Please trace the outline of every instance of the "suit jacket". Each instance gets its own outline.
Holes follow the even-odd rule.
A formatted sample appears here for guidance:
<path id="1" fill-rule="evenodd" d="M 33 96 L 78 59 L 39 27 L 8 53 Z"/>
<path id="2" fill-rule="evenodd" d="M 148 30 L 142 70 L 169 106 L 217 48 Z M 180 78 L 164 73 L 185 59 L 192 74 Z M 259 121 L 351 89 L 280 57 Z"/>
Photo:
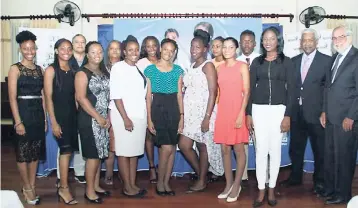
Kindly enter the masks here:
<path id="1" fill-rule="evenodd" d="M 75 57 L 74 56 L 73 54 L 69 60 L 69 64 L 72 70 L 74 70 L 76 73 L 83 65 L 82 63 L 82 66 L 79 66 L 77 61 Z"/>
<path id="2" fill-rule="evenodd" d="M 345 58 L 343 60 L 337 71 L 334 81 L 332 83 L 332 72 L 330 69 L 327 74 L 325 104 L 326 104 L 325 108 L 326 116 L 329 122 L 338 125 L 342 125 L 343 120 L 347 117 L 356 121 L 358 121 L 358 49 L 352 46 Z M 337 55 L 337 54 L 333 55 L 332 65 Z"/>
<path id="3" fill-rule="evenodd" d="M 329 70 L 331 65 L 331 57 L 321 53 L 317 50 L 309 69 L 305 79 L 302 84 L 301 77 L 301 66 L 303 55 L 304 54 L 300 54 L 292 58 L 292 60 L 295 66 L 295 95 L 293 103 L 291 121 L 297 121 L 298 116 L 300 116 L 299 112 L 300 104 L 299 106 L 300 96 L 302 99 L 302 114 L 305 120 L 309 123 L 318 124 L 320 123 L 319 118 L 322 112 L 324 111 L 323 106 L 324 86 L 325 86 L 327 70 Z"/>

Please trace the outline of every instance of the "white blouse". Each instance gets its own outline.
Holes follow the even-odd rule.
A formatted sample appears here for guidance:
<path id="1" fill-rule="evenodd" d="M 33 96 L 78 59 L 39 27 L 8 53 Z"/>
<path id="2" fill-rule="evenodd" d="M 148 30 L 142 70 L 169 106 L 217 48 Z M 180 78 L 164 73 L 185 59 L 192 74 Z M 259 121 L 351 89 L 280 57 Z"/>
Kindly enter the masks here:
<path id="1" fill-rule="evenodd" d="M 114 64 L 111 71 L 110 80 L 110 99 L 111 99 L 109 107 L 112 110 L 117 108 L 114 102 L 115 99 L 122 99 L 123 104 L 126 112 L 129 118 L 131 119 L 133 118 L 142 119 L 146 118 L 147 114 L 146 107 L 146 102 L 147 84 L 144 88 L 144 80 L 138 71 L 136 66 L 128 65 L 125 61 L 121 61 Z"/>

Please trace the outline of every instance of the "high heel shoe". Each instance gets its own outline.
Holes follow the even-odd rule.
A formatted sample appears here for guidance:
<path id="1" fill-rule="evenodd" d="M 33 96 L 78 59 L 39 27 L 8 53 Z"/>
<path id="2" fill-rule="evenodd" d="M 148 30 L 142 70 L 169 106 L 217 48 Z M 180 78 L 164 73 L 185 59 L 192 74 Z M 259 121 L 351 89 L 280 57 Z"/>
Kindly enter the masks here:
<path id="1" fill-rule="evenodd" d="M 57 190 L 58 201 L 61 202 L 61 200 L 67 205 L 74 205 L 78 204 L 78 201 L 74 198 L 72 196 L 72 199 L 66 202 L 64 198 L 60 193 L 60 189 L 69 189 L 69 187 L 62 187 L 60 186 Z"/>
<path id="2" fill-rule="evenodd" d="M 110 191 L 99 192 L 95 191 L 98 196 L 104 197 L 108 197 L 112 194 L 111 193 Z"/>
<path id="3" fill-rule="evenodd" d="M 262 201 L 254 200 L 253 204 L 253 208 L 261 207 L 263 204 L 263 199 Z"/>
<path id="4" fill-rule="evenodd" d="M 227 193 L 222 193 L 217 196 L 218 199 L 226 199 L 230 193 L 233 187 L 232 185 Z"/>
<path id="5" fill-rule="evenodd" d="M 86 193 L 85 192 L 84 197 L 88 202 L 95 204 L 102 204 L 103 203 L 103 199 L 99 197 L 97 199 L 93 199 L 93 200 L 89 198 L 88 197 Z"/>
<path id="6" fill-rule="evenodd" d="M 32 189 L 34 193 L 36 193 L 35 190 L 36 186 L 31 186 Z M 36 197 L 36 199 L 40 200 L 40 196 L 38 195 L 34 196 Z"/>
<path id="7" fill-rule="evenodd" d="M 160 196 L 166 196 L 167 194 L 168 193 L 164 190 L 165 191 L 159 191 L 157 187 L 156 188 L 156 194 Z"/>
<path id="8" fill-rule="evenodd" d="M 276 199 L 274 200 L 268 200 L 268 202 L 269 206 L 273 207 L 277 205 L 277 200 Z"/>
<path id="9" fill-rule="evenodd" d="M 23 188 L 22 191 L 23 194 L 25 199 L 26 203 L 30 205 L 37 205 L 41 202 L 36 198 L 32 200 L 28 199 L 27 195 L 25 193 L 29 192 L 33 192 L 33 190 L 31 189 L 27 189 Z"/>
<path id="10" fill-rule="evenodd" d="M 230 203 L 230 202 L 234 202 L 238 200 L 237 199 L 239 196 L 241 191 L 241 187 L 240 185 L 239 190 L 237 196 L 233 197 L 229 197 L 229 195 L 226 200 L 226 201 Z"/>

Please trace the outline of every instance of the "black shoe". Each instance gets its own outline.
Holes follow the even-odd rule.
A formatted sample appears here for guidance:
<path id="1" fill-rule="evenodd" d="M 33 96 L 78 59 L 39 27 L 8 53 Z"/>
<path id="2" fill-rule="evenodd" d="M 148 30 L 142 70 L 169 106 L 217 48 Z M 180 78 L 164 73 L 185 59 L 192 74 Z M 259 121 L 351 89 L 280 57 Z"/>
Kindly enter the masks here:
<path id="1" fill-rule="evenodd" d="M 214 183 L 219 181 L 219 176 L 217 176 L 213 174 L 214 175 L 210 175 L 212 176 L 208 179 L 208 183 Z"/>
<path id="2" fill-rule="evenodd" d="M 88 197 L 85 192 L 84 197 L 88 202 L 96 204 L 102 204 L 103 203 L 103 199 L 99 197 L 97 199 L 93 199 L 93 200 L 88 198 Z"/>
<path id="3" fill-rule="evenodd" d="M 334 197 L 330 198 L 332 199 L 327 199 L 325 202 L 326 205 L 337 204 L 347 204 L 345 203 L 349 202 L 341 197 L 337 197 L 338 196 Z"/>
<path id="4" fill-rule="evenodd" d="M 297 186 L 302 185 L 302 182 L 294 181 L 290 179 L 286 179 L 288 180 L 281 181 L 280 184 L 279 182 L 280 186 L 287 187 Z"/>
<path id="5" fill-rule="evenodd" d="M 175 192 L 173 191 L 166 191 L 166 195 L 171 196 L 175 196 Z"/>
<path id="6" fill-rule="evenodd" d="M 324 186 L 320 184 L 318 184 L 314 186 L 314 188 L 313 192 L 316 194 L 320 194 L 324 192 Z"/>
<path id="7" fill-rule="evenodd" d="M 274 200 L 268 200 L 268 204 L 273 207 L 277 205 L 277 200 L 276 199 Z"/>
<path id="8" fill-rule="evenodd" d="M 243 180 L 241 182 L 241 186 L 244 187 L 248 187 L 248 179 Z"/>
<path id="9" fill-rule="evenodd" d="M 144 197 L 144 193 L 141 191 L 140 190 L 137 194 L 131 195 L 130 195 L 124 192 L 124 189 L 122 192 L 123 195 L 129 198 L 143 198 Z"/>
<path id="10" fill-rule="evenodd" d="M 55 186 L 57 187 L 55 188 L 59 188 L 60 186 L 60 179 L 57 178 Z"/>
<path id="11" fill-rule="evenodd" d="M 87 183 L 86 182 L 85 176 L 75 176 L 75 180 L 80 183 L 83 184 Z"/>
<path id="12" fill-rule="evenodd" d="M 325 198 L 330 198 L 334 197 L 334 193 L 332 192 L 323 191 L 323 192 L 318 194 L 318 197 Z"/>
<path id="13" fill-rule="evenodd" d="M 166 196 L 167 194 L 167 192 L 165 191 L 159 191 L 157 187 L 156 190 L 156 194 L 160 196 Z"/>
<path id="14" fill-rule="evenodd" d="M 263 199 L 262 201 L 254 200 L 253 204 L 253 208 L 261 207 L 264 203 L 263 204 Z"/>
<path id="15" fill-rule="evenodd" d="M 111 194 L 112 193 L 108 191 L 100 192 L 96 192 L 98 191 L 94 192 L 99 196 L 104 197 L 109 197 Z"/>
<path id="16" fill-rule="evenodd" d="M 190 179 L 193 180 L 198 180 L 199 178 L 200 177 L 196 174 L 191 174 Z"/>
<path id="17" fill-rule="evenodd" d="M 140 192 L 141 193 L 144 195 L 148 193 L 149 192 L 145 189 L 141 189 Z"/>

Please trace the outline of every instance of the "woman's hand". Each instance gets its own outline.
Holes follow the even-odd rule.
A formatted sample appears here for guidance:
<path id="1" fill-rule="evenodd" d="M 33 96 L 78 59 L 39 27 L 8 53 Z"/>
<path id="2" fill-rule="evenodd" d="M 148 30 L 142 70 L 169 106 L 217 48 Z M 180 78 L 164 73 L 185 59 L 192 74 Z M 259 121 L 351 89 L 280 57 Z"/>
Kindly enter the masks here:
<path id="1" fill-rule="evenodd" d="M 182 115 L 180 118 L 180 120 L 178 126 L 178 134 L 184 133 L 183 132 L 184 124 L 184 120 Z"/>
<path id="2" fill-rule="evenodd" d="M 246 125 L 249 131 L 252 132 L 254 131 L 254 126 L 252 116 L 248 115 L 246 117 Z"/>
<path id="3" fill-rule="evenodd" d="M 44 123 L 45 123 L 45 132 L 47 132 L 48 124 L 46 119 Z"/>
<path id="4" fill-rule="evenodd" d="M 18 124 L 15 128 L 17 134 L 21 136 L 25 135 L 26 134 L 25 125 L 24 127 L 23 123 L 19 123 L 21 124 Z"/>
<path id="5" fill-rule="evenodd" d="M 126 118 L 124 120 L 125 129 L 128 131 L 132 132 L 134 128 L 133 122 L 130 120 L 132 119 Z"/>
<path id="6" fill-rule="evenodd" d="M 205 117 L 201 124 L 201 131 L 204 133 L 209 131 L 209 126 L 210 120 L 206 115 Z"/>
<path id="7" fill-rule="evenodd" d="M 281 123 L 281 127 L 280 125 L 281 131 L 283 133 L 288 132 L 290 129 L 290 118 L 291 117 L 285 116 Z"/>
<path id="8" fill-rule="evenodd" d="M 156 135 L 156 131 L 153 123 L 150 119 L 148 122 L 148 130 L 154 135 Z"/>
<path id="9" fill-rule="evenodd" d="M 236 120 L 235 124 L 235 128 L 241 128 L 242 126 L 243 120 L 244 118 L 243 113 L 240 112 L 239 115 Z"/>
<path id="10" fill-rule="evenodd" d="M 103 128 L 105 128 L 107 124 L 107 121 L 104 117 L 100 116 L 96 119 L 96 120 L 99 125 Z"/>
<path id="11" fill-rule="evenodd" d="M 53 135 L 57 138 L 61 138 L 62 132 L 62 130 L 60 126 L 57 122 L 54 122 L 52 125 L 52 129 Z"/>

